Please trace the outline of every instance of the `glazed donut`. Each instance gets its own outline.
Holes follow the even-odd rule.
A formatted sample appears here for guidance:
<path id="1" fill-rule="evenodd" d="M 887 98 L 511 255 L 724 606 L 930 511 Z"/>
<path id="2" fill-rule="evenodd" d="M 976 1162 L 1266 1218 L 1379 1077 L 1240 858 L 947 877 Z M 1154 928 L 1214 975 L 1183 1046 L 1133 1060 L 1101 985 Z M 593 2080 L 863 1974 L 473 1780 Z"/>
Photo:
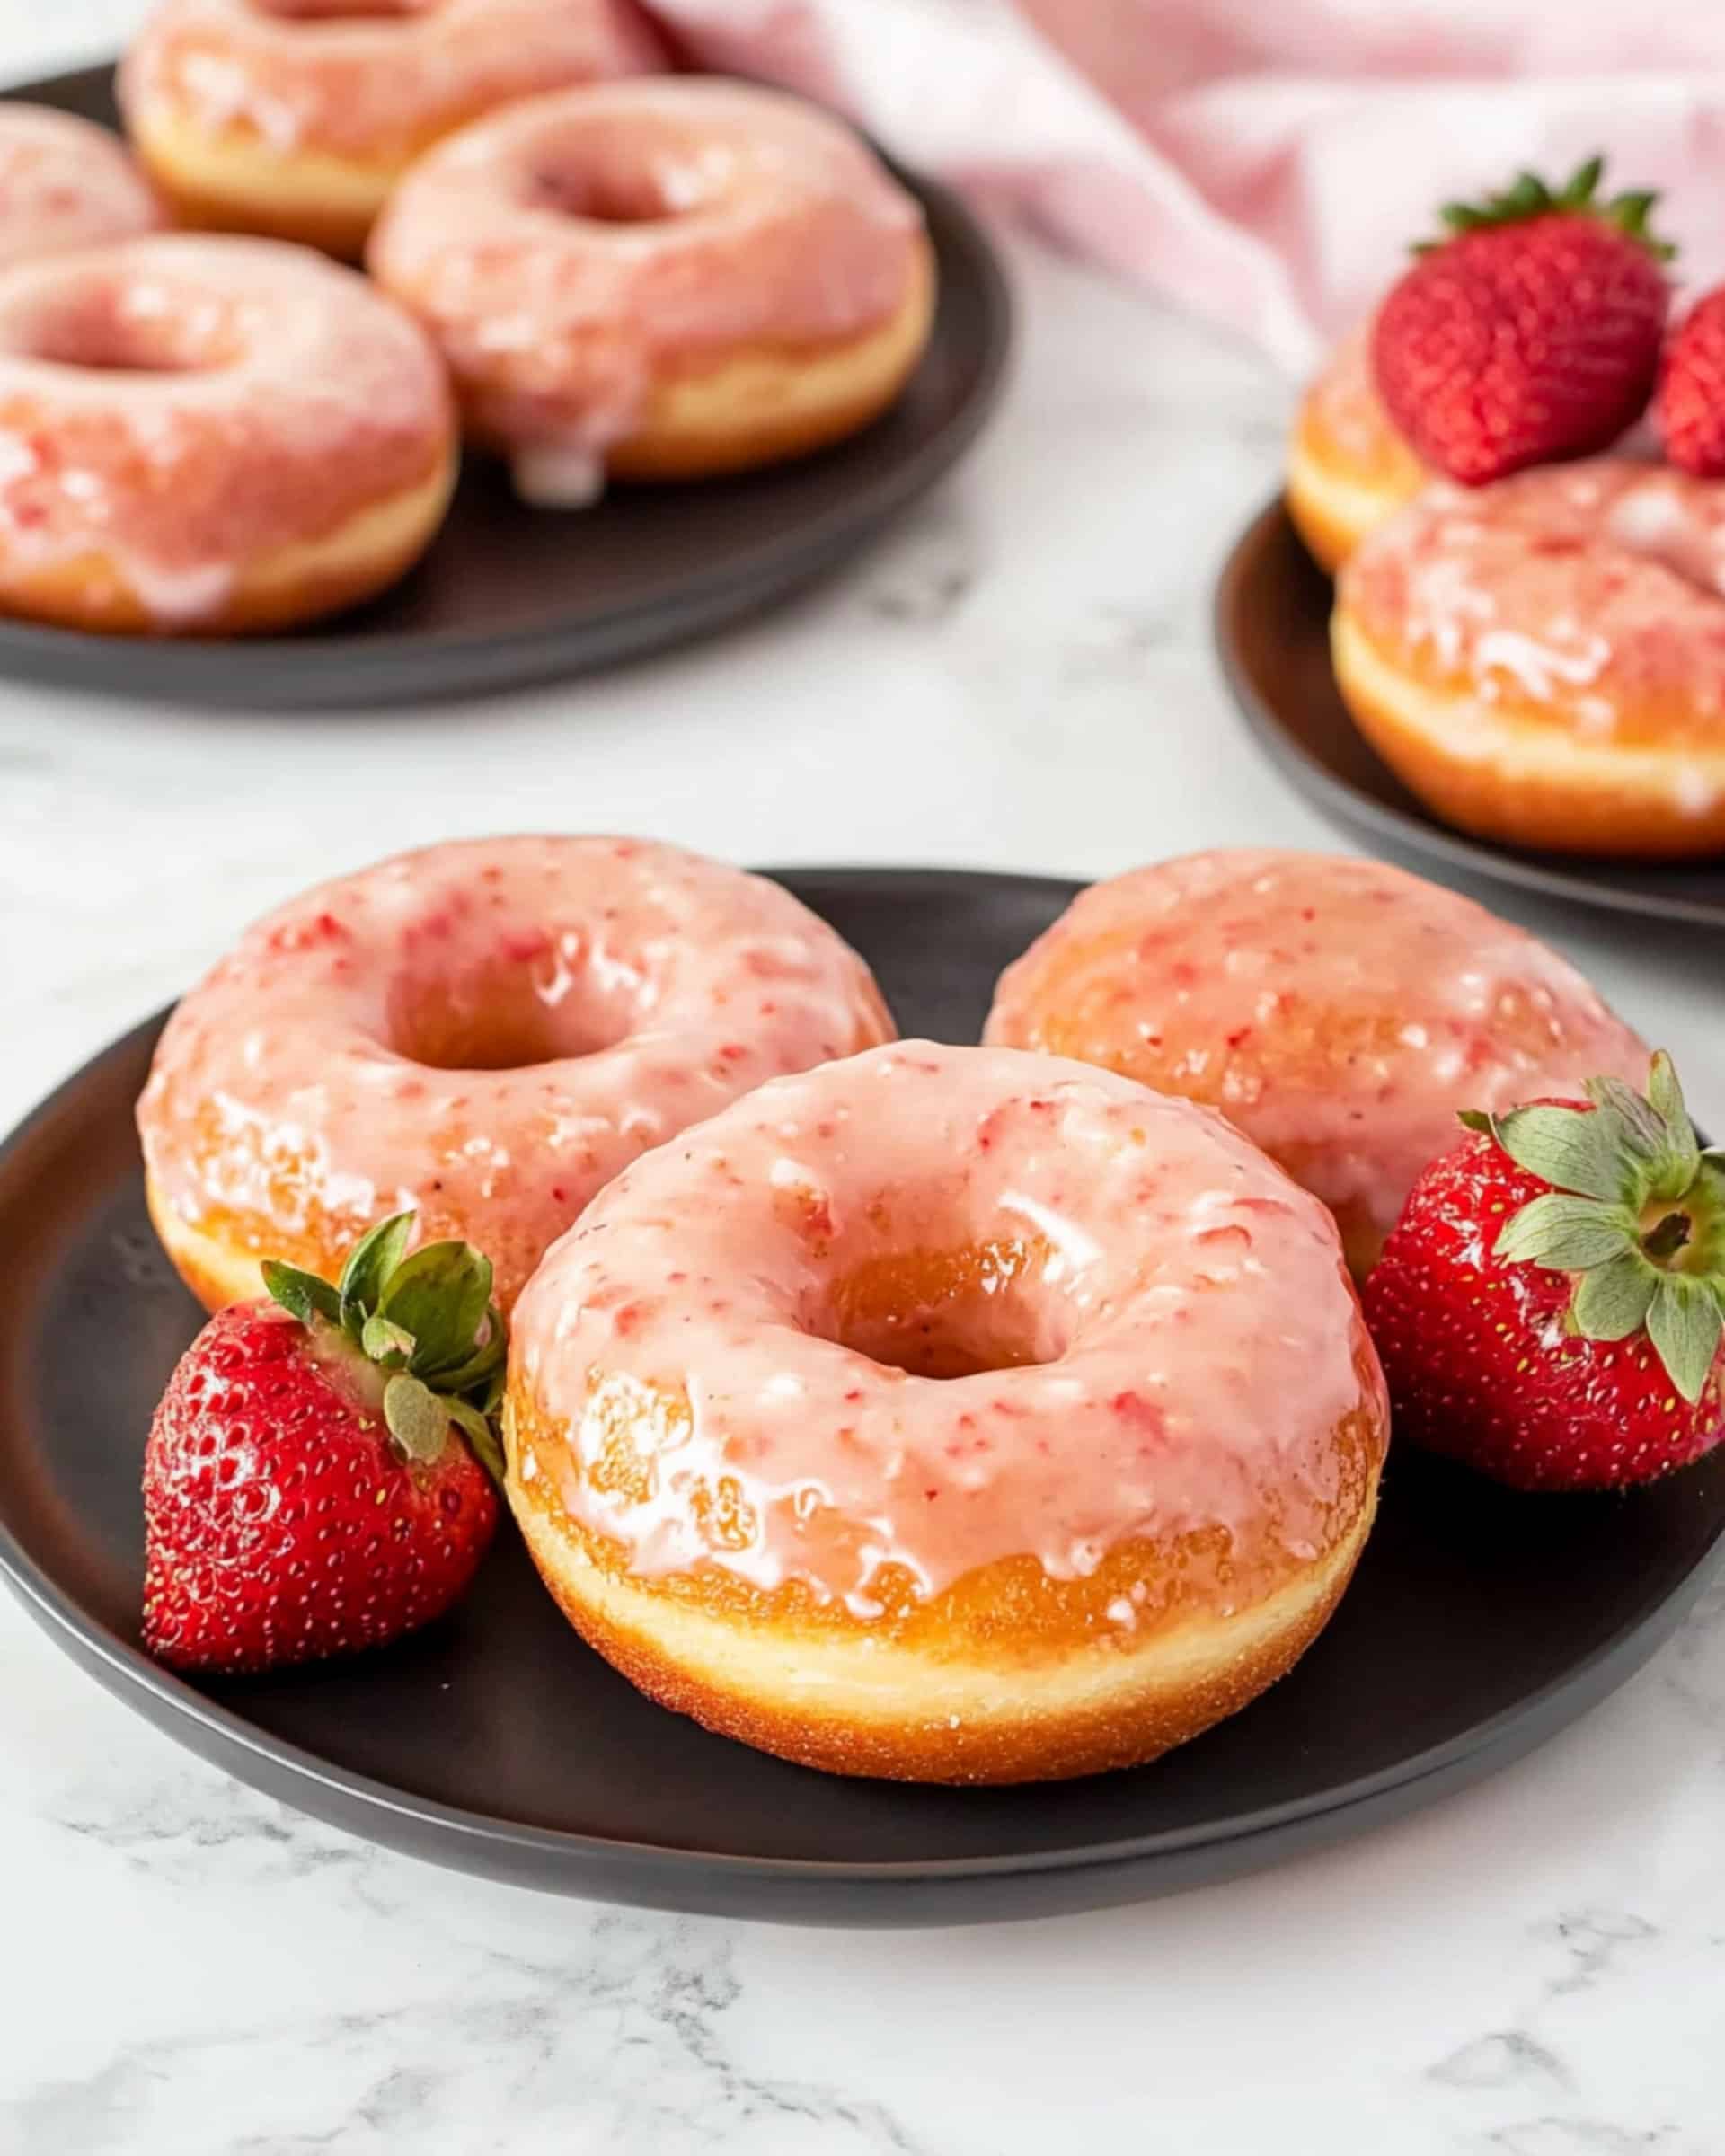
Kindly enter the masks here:
<path id="1" fill-rule="evenodd" d="M 273 1255 L 333 1279 L 346 1248 L 377 1219 L 412 1207 L 422 1240 L 470 1240 L 493 1260 L 498 1300 L 507 1309 L 545 1249 L 624 1164 L 767 1078 L 892 1038 L 892 1023 L 864 965 L 835 933 L 778 885 L 665 845 L 614 838 L 523 836 L 433 845 L 314 888 L 259 922 L 174 1012 L 137 1108 L 150 1210 L 164 1249 L 208 1308 L 257 1294 L 259 1258 Z"/>
<path id="2" fill-rule="evenodd" d="M 1285 497 L 1288 512 L 1311 553 L 1324 569 L 1335 571 L 1364 537 L 1414 497 L 1432 475 L 1384 410 L 1371 375 L 1369 323 L 1344 339 L 1301 400 L 1290 443 Z"/>
<path id="3" fill-rule="evenodd" d="M 1165 862 L 1090 888 L 1001 977 L 984 1037 L 991 1042 L 1078 1057 L 1217 1108 L 1335 1214 L 1352 1269 L 1364 1277 L 1420 1170 L 1455 1139 L 1458 1109 L 1497 1110 L 1543 1094 L 1573 1095 L 1592 1074 L 1644 1074 L 1649 1052 L 1567 962 L 1529 935 L 1464 898 L 1379 862 L 1295 852 L 1222 849 Z"/>
<path id="4" fill-rule="evenodd" d="M 429 144 L 491 108 L 541 91 L 648 70 L 664 64 L 663 49 L 631 0 L 163 0 L 127 54 L 119 80 L 122 113 L 138 155 L 187 224 L 297 240 L 357 259 L 376 214 L 402 172 Z"/>
<path id="5" fill-rule="evenodd" d="M 1385 1394 L 1328 1215 L 1221 1118 L 1115 1076 L 1052 1058 L 916 1042 L 883 1048 L 771 1084 L 632 1166 L 549 1254 L 516 1308 L 505 1417 L 509 1498 L 540 1573 L 579 1631 L 653 1699 L 765 1751 L 836 1772 L 930 1781 L 1001 1782 L 1058 1778 L 1145 1762 L 1238 1710 L 1290 1667 L 1330 1616 L 1370 1527 L 1386 1431 Z"/>
<path id="6" fill-rule="evenodd" d="M 27 258 L 138 235 L 157 228 L 163 222 L 161 208 L 146 181 L 116 137 L 94 124 L 57 110 L 13 101 L 0 101 L 0 270 Z"/>
<path id="7" fill-rule="evenodd" d="M 433 151 L 411 172 L 380 220 L 368 255 L 375 276 L 427 323 L 449 360 L 473 437 L 511 458 L 518 490 L 530 500 L 562 506 L 591 499 L 606 473 L 629 479 L 693 478 L 809 452 L 862 426 L 897 396 L 925 343 L 933 302 L 933 260 L 917 206 L 838 119 L 778 92 L 727 81 L 681 78 L 624 83 L 541 99 L 481 121 Z"/>
<path id="8" fill-rule="evenodd" d="M 442 520 L 457 464 L 454 415 L 443 370 L 417 325 L 353 272 L 279 243 L 166 234 L 28 261 L 0 273 L 0 611 L 93 632 L 226 634 L 279 629 L 355 604 L 394 582 L 425 549 Z"/>
<path id="9" fill-rule="evenodd" d="M 1559 852 L 1675 859 L 1725 850 L 1725 486 L 1624 457 L 1524 472 L 1481 490 L 1436 485 L 1361 549 L 1341 574 L 1331 628 L 1336 681 L 1361 731 L 1409 787 L 1444 820 L 1488 838 Z"/>

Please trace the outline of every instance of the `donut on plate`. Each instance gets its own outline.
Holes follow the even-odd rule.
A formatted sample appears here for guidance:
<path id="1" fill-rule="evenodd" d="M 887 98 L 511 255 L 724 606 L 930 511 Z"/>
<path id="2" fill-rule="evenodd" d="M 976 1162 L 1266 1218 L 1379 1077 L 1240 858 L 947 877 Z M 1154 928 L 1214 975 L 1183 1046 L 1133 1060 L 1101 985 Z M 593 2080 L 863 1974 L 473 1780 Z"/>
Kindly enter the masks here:
<path id="1" fill-rule="evenodd" d="M 271 242 L 164 234 L 26 261 L 0 272 L 0 611 L 89 632 L 226 634 L 281 629 L 357 603 L 394 583 L 422 552 L 442 522 L 457 465 L 455 420 L 444 370 L 416 323 L 358 275 L 303 250 Z"/>
<path id="2" fill-rule="evenodd" d="M 516 1308 L 505 1418 L 509 1501 L 546 1585 L 581 1634 L 653 1699 L 757 1747 L 832 1772 L 946 1783 L 1061 1778 L 1146 1761 L 1239 1709 L 1289 1668 L 1322 1626 L 1346 1585 L 1371 1521 L 1386 1430 L 1385 1394 L 1328 1214 L 1219 1117 L 1115 1076 L 1049 1057 L 908 1042 L 774 1082 L 633 1165 L 550 1252 Z"/>
<path id="3" fill-rule="evenodd" d="M 661 66 L 664 50 L 632 0 L 161 0 L 124 58 L 119 86 L 126 123 L 141 160 L 188 224 L 295 239 L 356 258 L 388 191 L 407 164 L 431 142 L 491 108 L 536 92 Z"/>
<path id="4" fill-rule="evenodd" d="M 1289 447 L 1285 498 L 1288 512 L 1311 553 L 1326 570 L 1338 569 L 1361 540 L 1415 496 L 1432 474 L 1391 420 L 1379 397 L 1371 374 L 1370 326 L 1367 323 L 1344 339 L 1301 400 Z"/>
<path id="5" fill-rule="evenodd" d="M 427 323 L 451 365 L 471 434 L 510 460 L 520 493 L 547 506 L 589 500 L 606 477 L 690 479 L 801 455 L 856 430 L 895 399 L 923 350 L 931 322 L 935 274 L 919 208 L 855 135 L 835 118 L 776 91 L 725 80 L 680 78 L 626 82 L 535 100 L 482 120 L 438 147 L 411 171 L 380 221 L 367 256 L 375 276 Z"/>
<path id="6" fill-rule="evenodd" d="M 1567 853 L 1678 860 L 1725 851 L 1725 484 L 1620 456 L 1525 472 L 1478 490 L 1437 484 L 1362 547 L 1340 575 L 1331 632 L 1336 681 L 1361 731 L 1409 787 L 1442 819 L 1489 839 Z"/>
<path id="7" fill-rule="evenodd" d="M 358 1234 L 398 1210 L 415 1208 L 420 1239 L 471 1241 L 494 1262 L 497 1298 L 506 1311 L 542 1254 L 609 1179 L 638 1155 L 767 1078 L 890 1038 L 892 1023 L 864 965 L 836 934 L 779 885 L 669 846 L 619 838 L 519 836 L 434 845 L 315 888 L 258 922 L 170 1018 L 137 1109 L 151 1214 L 168 1254 L 208 1308 L 257 1294 L 259 1259 L 273 1255 L 332 1279 Z"/>
<path id="8" fill-rule="evenodd" d="M 985 1032 L 987 1041 L 1082 1058 L 1217 1108 L 1334 1213 L 1354 1271 L 1369 1269 L 1419 1171 L 1455 1138 L 1457 1109 L 1498 1110 L 1543 1094 L 1576 1095 L 1588 1075 L 1609 1073 L 1636 1082 L 1649 1052 L 1569 964 L 1531 936 L 1457 895 L 1376 861 L 1269 850 L 1221 850 L 1163 862 L 1090 888 L 1001 977 Z"/>
<path id="9" fill-rule="evenodd" d="M 164 222 L 161 208 L 151 189 L 118 139 L 100 126 L 54 109 L 5 99 L 0 102 L 0 269 L 30 257 L 138 235 L 156 228 Z"/>

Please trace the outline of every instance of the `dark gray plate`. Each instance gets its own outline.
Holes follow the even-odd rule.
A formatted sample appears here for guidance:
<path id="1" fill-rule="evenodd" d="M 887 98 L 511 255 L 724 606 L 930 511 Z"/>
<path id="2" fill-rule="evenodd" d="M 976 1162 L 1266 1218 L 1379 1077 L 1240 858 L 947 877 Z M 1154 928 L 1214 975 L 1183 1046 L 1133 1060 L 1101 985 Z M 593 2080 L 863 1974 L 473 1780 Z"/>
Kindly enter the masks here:
<path id="1" fill-rule="evenodd" d="M 590 1897 L 782 1920 L 898 1925 L 1000 1919 L 1112 1904 L 1231 1876 L 1411 1810 L 1527 1751 L 1622 1683 L 1677 1625 L 1725 1529 L 1725 1452 L 1666 1483 L 1622 1498 L 1522 1498 L 1427 1457 L 1393 1458 L 1379 1523 L 1340 1613 L 1292 1674 L 1242 1715 L 1152 1767 L 1059 1786 L 966 1791 L 845 1781 L 795 1768 L 703 1732 L 641 1698 L 568 1630 L 507 1530 L 462 1608 L 397 1648 L 269 1679 L 193 1686 L 156 1667 L 138 1650 L 141 1454 L 153 1404 L 200 1320 L 147 1226 L 130 1113 L 159 1021 L 150 1021 L 84 1067 L 0 1150 L 0 1236 L 10 1287 L 0 1302 L 0 1564 L 30 1610 L 75 1661 L 147 1719 L 234 1775 L 359 1835 L 477 1872 Z M 1042 879 L 836 869 L 783 877 L 871 960 L 906 1030 L 973 1039 L 999 971 L 1068 901 L 1075 887 Z"/>
<path id="2" fill-rule="evenodd" d="M 862 433 L 815 456 L 752 474 L 686 485 L 612 489 L 595 508 L 565 514 L 529 511 L 516 500 L 499 465 L 470 457 L 447 522 L 428 555 L 405 581 L 371 605 L 291 636 L 261 641 L 111 639 L 0 621 L 0 668 L 18 676 L 138 696 L 232 706 L 363 706 L 491 690 L 579 671 L 655 650 L 759 610 L 839 566 L 942 476 L 978 433 L 1000 388 L 1010 340 L 1010 300 L 995 254 L 976 219 L 949 189 L 899 171 L 924 206 L 939 265 L 940 299 L 927 352 L 898 403 Z M 111 68 L 96 67 L 4 91 L 115 125 Z"/>
<path id="3" fill-rule="evenodd" d="M 1486 878 L 1556 898 L 1665 920 L 1725 927 L 1725 862 L 1673 865 L 1587 860 L 1523 851 L 1472 838 L 1437 821 L 1384 764 L 1355 727 L 1334 681 L 1327 642 L 1332 585 L 1307 554 L 1278 497 L 1247 526 L 1221 570 L 1213 623 L 1219 654 L 1232 692 L 1256 738 L 1298 790 L 1337 822 L 1414 863 Z"/>

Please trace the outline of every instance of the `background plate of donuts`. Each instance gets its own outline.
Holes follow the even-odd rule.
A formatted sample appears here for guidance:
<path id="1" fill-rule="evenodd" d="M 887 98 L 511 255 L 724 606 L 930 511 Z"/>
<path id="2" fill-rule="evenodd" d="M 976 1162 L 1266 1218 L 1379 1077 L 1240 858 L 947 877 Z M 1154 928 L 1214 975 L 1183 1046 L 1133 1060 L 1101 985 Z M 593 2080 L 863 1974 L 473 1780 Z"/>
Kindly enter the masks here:
<path id="1" fill-rule="evenodd" d="M 1421 1160 L 1450 1142 L 1459 1042 L 1469 1098 L 1489 1106 L 1645 1065 L 1645 1047 L 1560 956 L 1464 899 L 1375 862 L 1225 849 L 1093 886 L 961 871 L 807 868 L 765 880 L 645 841 L 518 838 L 436 846 L 320 887 L 257 923 L 176 1011 L 116 1041 L 0 1146 L 0 1221 L 13 1289 L 0 1305 L 0 1572 L 72 1660 L 177 1740 L 283 1800 L 418 1856 L 562 1893 L 785 1921 L 888 1924 L 993 1920 L 1101 1905 L 1233 1876 L 1430 1802 L 1538 1745 L 1637 1669 L 1682 1619 L 1725 1537 L 1725 1446 L 1643 1487 L 1588 1495 L 1509 1489 L 1398 1434 L 1385 1467 L 1383 1384 L 1348 1277 L 1370 1267 Z M 226 1381 L 190 1342 L 237 1339 L 262 1248 L 329 1278 L 343 1210 L 386 1211 L 399 1191 L 428 1213 L 424 1232 L 491 1245 L 510 1327 L 503 1524 L 455 1601 L 402 1638 L 331 1659 L 194 1667 L 208 1595 L 179 1599 L 147 1554 L 179 1498 L 145 1459 L 158 1401 L 194 1418 Z M 276 1578 L 269 1623 L 349 1622 L 310 1586 Z M 342 1501 L 335 1469 L 288 1504 L 314 1521 Z M 220 1478 L 196 1440 L 181 1494 Z"/>
<path id="2" fill-rule="evenodd" d="M 1301 400 L 1289 446 L 1287 492 L 1247 527 L 1222 573 L 1214 618 L 1225 670 L 1253 730 L 1297 785 L 1333 814 L 1393 848 L 1551 895 L 1716 927 L 1725 923 L 1725 427 L 1715 347 L 1725 335 L 1725 292 L 1682 292 L 1683 263 L 1658 235 L 1656 196 L 1607 191 L 1597 156 L 1556 187 L 1528 172 L 1498 194 L 1443 208 L 1439 239 L 1420 246 L 1367 322 L 1340 342 Z"/>
<path id="3" fill-rule="evenodd" d="M 1215 632 L 1218 653 L 1235 701 L 1256 738 L 1294 785 L 1330 817 L 1399 858 L 1531 890 L 1554 899 L 1601 906 L 1645 917 L 1725 929 L 1725 862 L 1655 862 L 1561 855 L 1476 838 L 1438 819 L 1384 762 L 1356 724 L 1336 683 L 1329 642 L 1334 589 L 1328 575 L 1311 560 L 1280 499 L 1269 503 L 1241 535 L 1221 573 L 1215 600 Z"/>
<path id="4" fill-rule="evenodd" d="M 8 444 L 0 526 L 0 667 L 25 677 L 218 705 L 337 706 L 473 692 L 616 661 L 731 621 L 828 572 L 941 477 L 977 435 L 1000 388 L 1010 340 L 1010 303 L 991 245 L 955 194 L 890 166 L 838 121 L 781 93 L 715 77 L 675 75 L 634 13 L 597 4 L 581 22 L 530 0 L 478 0 L 414 25 L 338 23 L 176 0 L 153 13 L 121 70 L 93 68 L 0 92 L 0 189 L 13 246 L 0 261 L 0 433 Z M 123 105 L 137 163 L 119 146 Z"/>

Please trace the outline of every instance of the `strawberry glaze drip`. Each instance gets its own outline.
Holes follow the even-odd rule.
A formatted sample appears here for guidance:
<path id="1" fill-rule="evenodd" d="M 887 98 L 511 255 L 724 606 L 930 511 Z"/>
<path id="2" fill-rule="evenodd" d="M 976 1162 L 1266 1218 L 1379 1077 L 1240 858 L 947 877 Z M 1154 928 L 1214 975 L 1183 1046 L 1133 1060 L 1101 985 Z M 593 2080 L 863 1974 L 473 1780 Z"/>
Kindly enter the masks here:
<path id="1" fill-rule="evenodd" d="M 181 1004 L 164 1035 L 137 1112 L 146 1164 L 161 1198 L 189 1222 L 235 1224 L 251 1246 L 291 1257 L 309 1241 L 334 1245 L 376 1217 L 416 1206 L 423 1240 L 464 1235 L 492 1257 L 505 1301 L 600 1187 L 634 1157 L 764 1080 L 890 1038 L 891 1025 L 862 962 L 780 886 L 668 846 L 604 837 L 520 837 L 435 845 L 314 888 L 259 922 Z"/>
<path id="2" fill-rule="evenodd" d="M 0 275 L 0 555 L 17 571 L 73 562 L 96 550 L 115 562 L 158 620 L 190 623 L 221 607 L 243 565 L 279 547 L 327 535 L 364 508 L 429 481 L 448 452 L 454 425 L 447 384 L 436 356 L 414 322 L 359 277 L 300 248 L 268 241 L 166 234 L 21 264 Z"/>
<path id="3" fill-rule="evenodd" d="M 1382 1390 L 1328 1214 L 1216 1115 L 1106 1073 L 1049 1057 L 911 1041 L 775 1082 L 632 1167 L 550 1252 L 516 1311 L 509 1396 L 526 1429 L 512 1465 L 524 1486 L 547 1477 L 570 1517 L 624 1547 L 632 1571 L 650 1577 L 710 1564 L 765 1592 L 795 1581 L 865 1620 L 879 1616 L 888 1567 L 930 1596 L 991 1561 L 1029 1552 L 1056 1578 L 1087 1577 L 1120 1542 L 1223 1530 L 1243 1570 L 1262 1543 L 1303 1564 L 1330 1545 L 1347 1492 L 1337 1427 L 1358 1408 L 1382 1417 Z M 930 1376 L 881 1360 L 847 1293 L 858 1279 L 912 1277 L 937 1253 L 986 1256 L 951 1274 L 970 1323 L 1001 1329 L 996 1304 L 1013 1303 L 1012 1365 Z M 938 1302 L 888 1312 L 926 1332 L 953 1314 Z"/>
<path id="4" fill-rule="evenodd" d="M 629 0 L 409 0 L 394 11 L 324 9 L 296 0 L 164 0 L 129 49 L 120 77 L 121 103 L 133 125 L 151 116 L 190 115 L 202 134 L 249 133 L 279 155 L 309 148 L 364 160 L 400 159 L 481 111 L 541 91 L 652 69 L 665 64 L 661 44 Z"/>
<path id="5" fill-rule="evenodd" d="M 151 190 L 115 137 L 96 125 L 54 110 L 15 102 L 0 102 L 0 270 L 26 258 L 137 235 L 157 228 L 163 218 Z"/>
<path id="6" fill-rule="evenodd" d="M 1643 1082 L 1648 1051 L 1567 962 L 1529 935 L 1466 899 L 1380 862 L 1293 852 L 1222 850 L 1158 864 L 1091 888 L 1002 977 L 986 1028 L 988 1040 L 1077 1055 L 1212 1102 L 1333 1208 L 1363 1206 L 1380 1232 L 1393 1224 L 1417 1172 L 1456 1137 L 1455 1110 L 1467 1105 L 1494 1110 L 1541 1095 L 1577 1096 L 1585 1078 L 1599 1072 Z"/>
<path id="7" fill-rule="evenodd" d="M 907 294 L 923 230 L 919 209 L 850 129 L 814 108 L 766 88 L 715 80 L 654 78 L 536 101 L 467 128 L 418 163 L 384 214 L 369 250 L 373 271 L 432 327 L 482 431 L 498 440 L 596 455 L 629 431 L 649 390 L 684 363 L 714 359 L 737 348 L 815 346 L 862 334 L 889 320 Z"/>

